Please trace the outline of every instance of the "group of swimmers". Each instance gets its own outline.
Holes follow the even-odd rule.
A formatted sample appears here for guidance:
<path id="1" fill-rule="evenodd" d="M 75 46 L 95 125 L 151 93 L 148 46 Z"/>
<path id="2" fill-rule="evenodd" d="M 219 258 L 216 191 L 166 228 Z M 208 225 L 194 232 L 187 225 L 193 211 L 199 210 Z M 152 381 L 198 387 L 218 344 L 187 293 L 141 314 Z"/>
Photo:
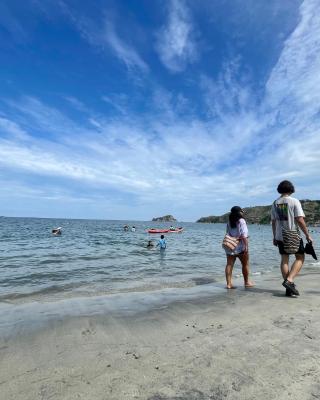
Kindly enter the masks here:
<path id="1" fill-rule="evenodd" d="M 161 251 L 165 250 L 167 245 L 166 242 L 164 235 L 161 235 L 160 239 L 157 244 L 156 247 L 159 247 Z M 147 248 L 151 248 L 154 247 L 154 244 L 152 240 L 149 240 L 147 246 Z"/>
<path id="2" fill-rule="evenodd" d="M 128 225 L 124 225 L 124 228 L 123 226 L 124 231 L 129 231 L 129 226 Z M 134 226 L 132 226 L 131 229 L 132 232 L 135 232 L 136 231 L 136 227 Z"/>
<path id="3" fill-rule="evenodd" d="M 166 241 L 164 235 L 161 235 L 160 239 L 157 244 L 156 247 L 159 247 L 161 251 L 166 249 Z M 148 240 L 147 248 L 151 248 L 154 247 L 154 244 L 152 240 Z M 124 225 L 123 229 L 125 230 L 123 231 L 129 231 L 129 227 L 128 225 Z M 131 231 L 133 232 L 137 231 L 136 230 L 135 226 L 132 226 Z M 172 226 L 170 226 L 169 230 L 175 230 L 176 228 Z"/>

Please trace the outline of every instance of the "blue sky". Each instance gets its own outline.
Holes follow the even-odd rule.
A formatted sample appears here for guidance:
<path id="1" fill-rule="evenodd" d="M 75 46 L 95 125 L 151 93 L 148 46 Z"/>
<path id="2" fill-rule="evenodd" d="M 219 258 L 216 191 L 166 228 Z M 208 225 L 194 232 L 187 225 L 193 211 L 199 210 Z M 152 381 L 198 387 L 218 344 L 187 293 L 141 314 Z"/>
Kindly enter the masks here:
<path id="1" fill-rule="evenodd" d="M 202 216 L 223 214 L 234 205 L 248 206 L 269 204 L 276 195 L 276 186 L 282 179 L 291 179 L 296 186 L 298 198 L 319 199 L 320 139 L 320 0 L 197 0 L 114 0 L 110 1 L 30 0 L 3 0 L 0 8 L 0 215 L 149 220 L 153 217 L 170 213 L 181 221 L 194 221 Z"/>

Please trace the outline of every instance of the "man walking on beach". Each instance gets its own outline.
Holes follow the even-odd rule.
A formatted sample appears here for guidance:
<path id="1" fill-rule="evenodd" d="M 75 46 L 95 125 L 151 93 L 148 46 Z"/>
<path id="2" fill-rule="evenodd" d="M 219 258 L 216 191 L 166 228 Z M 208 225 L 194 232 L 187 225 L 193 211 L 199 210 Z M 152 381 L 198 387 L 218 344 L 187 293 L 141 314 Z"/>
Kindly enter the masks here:
<path id="1" fill-rule="evenodd" d="M 284 281 L 282 284 L 286 289 L 286 296 L 300 295 L 294 283 L 294 279 L 301 269 L 304 262 L 304 249 L 303 240 L 300 238 L 297 225 L 298 225 L 304 234 L 308 242 L 312 242 L 312 238 L 309 234 L 308 229 L 304 220 L 305 215 L 302 208 L 300 201 L 290 196 L 296 191 L 293 185 L 290 181 L 284 180 L 278 186 L 277 191 L 281 196 L 272 204 L 271 215 L 273 235 L 273 244 L 278 247 L 281 258 L 281 270 Z M 289 254 L 295 254 L 295 259 L 289 271 Z"/>

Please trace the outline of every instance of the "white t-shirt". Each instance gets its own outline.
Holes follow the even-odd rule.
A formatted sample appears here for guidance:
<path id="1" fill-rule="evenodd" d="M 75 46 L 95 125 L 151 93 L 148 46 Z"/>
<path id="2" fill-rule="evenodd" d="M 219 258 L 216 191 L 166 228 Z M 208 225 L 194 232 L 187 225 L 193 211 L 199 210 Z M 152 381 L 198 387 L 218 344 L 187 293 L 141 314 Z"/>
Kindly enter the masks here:
<path id="1" fill-rule="evenodd" d="M 230 224 L 228 222 L 227 227 L 227 232 L 230 236 L 239 238 L 240 237 L 244 238 L 248 238 L 248 230 L 247 225 L 245 219 L 241 218 L 237 223 L 237 225 L 235 228 L 231 228 Z M 244 241 L 240 240 L 239 244 L 237 246 L 233 251 L 229 250 L 226 249 L 226 253 L 229 255 L 235 255 L 241 253 L 245 250 L 245 245 Z"/>
<path id="2" fill-rule="evenodd" d="M 291 230 L 297 229 L 297 226 L 295 220 L 296 217 L 305 217 L 300 201 L 290 196 L 284 196 L 280 197 L 273 203 L 271 211 L 271 219 L 276 221 L 276 228 L 275 239 L 279 241 L 283 241 L 282 232 L 282 227 Z"/>

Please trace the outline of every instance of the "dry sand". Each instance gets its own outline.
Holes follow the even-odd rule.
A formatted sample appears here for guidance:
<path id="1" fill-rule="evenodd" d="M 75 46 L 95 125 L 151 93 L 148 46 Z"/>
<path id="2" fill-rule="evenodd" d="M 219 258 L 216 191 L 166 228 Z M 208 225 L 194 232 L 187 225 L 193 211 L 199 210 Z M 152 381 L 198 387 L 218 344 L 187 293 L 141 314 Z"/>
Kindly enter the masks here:
<path id="1" fill-rule="evenodd" d="M 222 295 L 195 302 L 182 302 L 136 316 L 116 318 L 107 315 L 103 317 L 80 318 L 52 323 L 46 328 L 32 334 L 21 335 L 0 341 L 0 398 L 4 400 L 71 399 L 117 400 L 134 399 L 164 400 L 281 399 L 320 399 L 320 307 L 319 273 L 315 270 L 300 275 L 296 282 L 302 294 L 299 298 L 285 298 L 279 277 L 270 277 L 259 283 L 259 287 L 249 290 L 239 289 L 227 291 Z"/>

